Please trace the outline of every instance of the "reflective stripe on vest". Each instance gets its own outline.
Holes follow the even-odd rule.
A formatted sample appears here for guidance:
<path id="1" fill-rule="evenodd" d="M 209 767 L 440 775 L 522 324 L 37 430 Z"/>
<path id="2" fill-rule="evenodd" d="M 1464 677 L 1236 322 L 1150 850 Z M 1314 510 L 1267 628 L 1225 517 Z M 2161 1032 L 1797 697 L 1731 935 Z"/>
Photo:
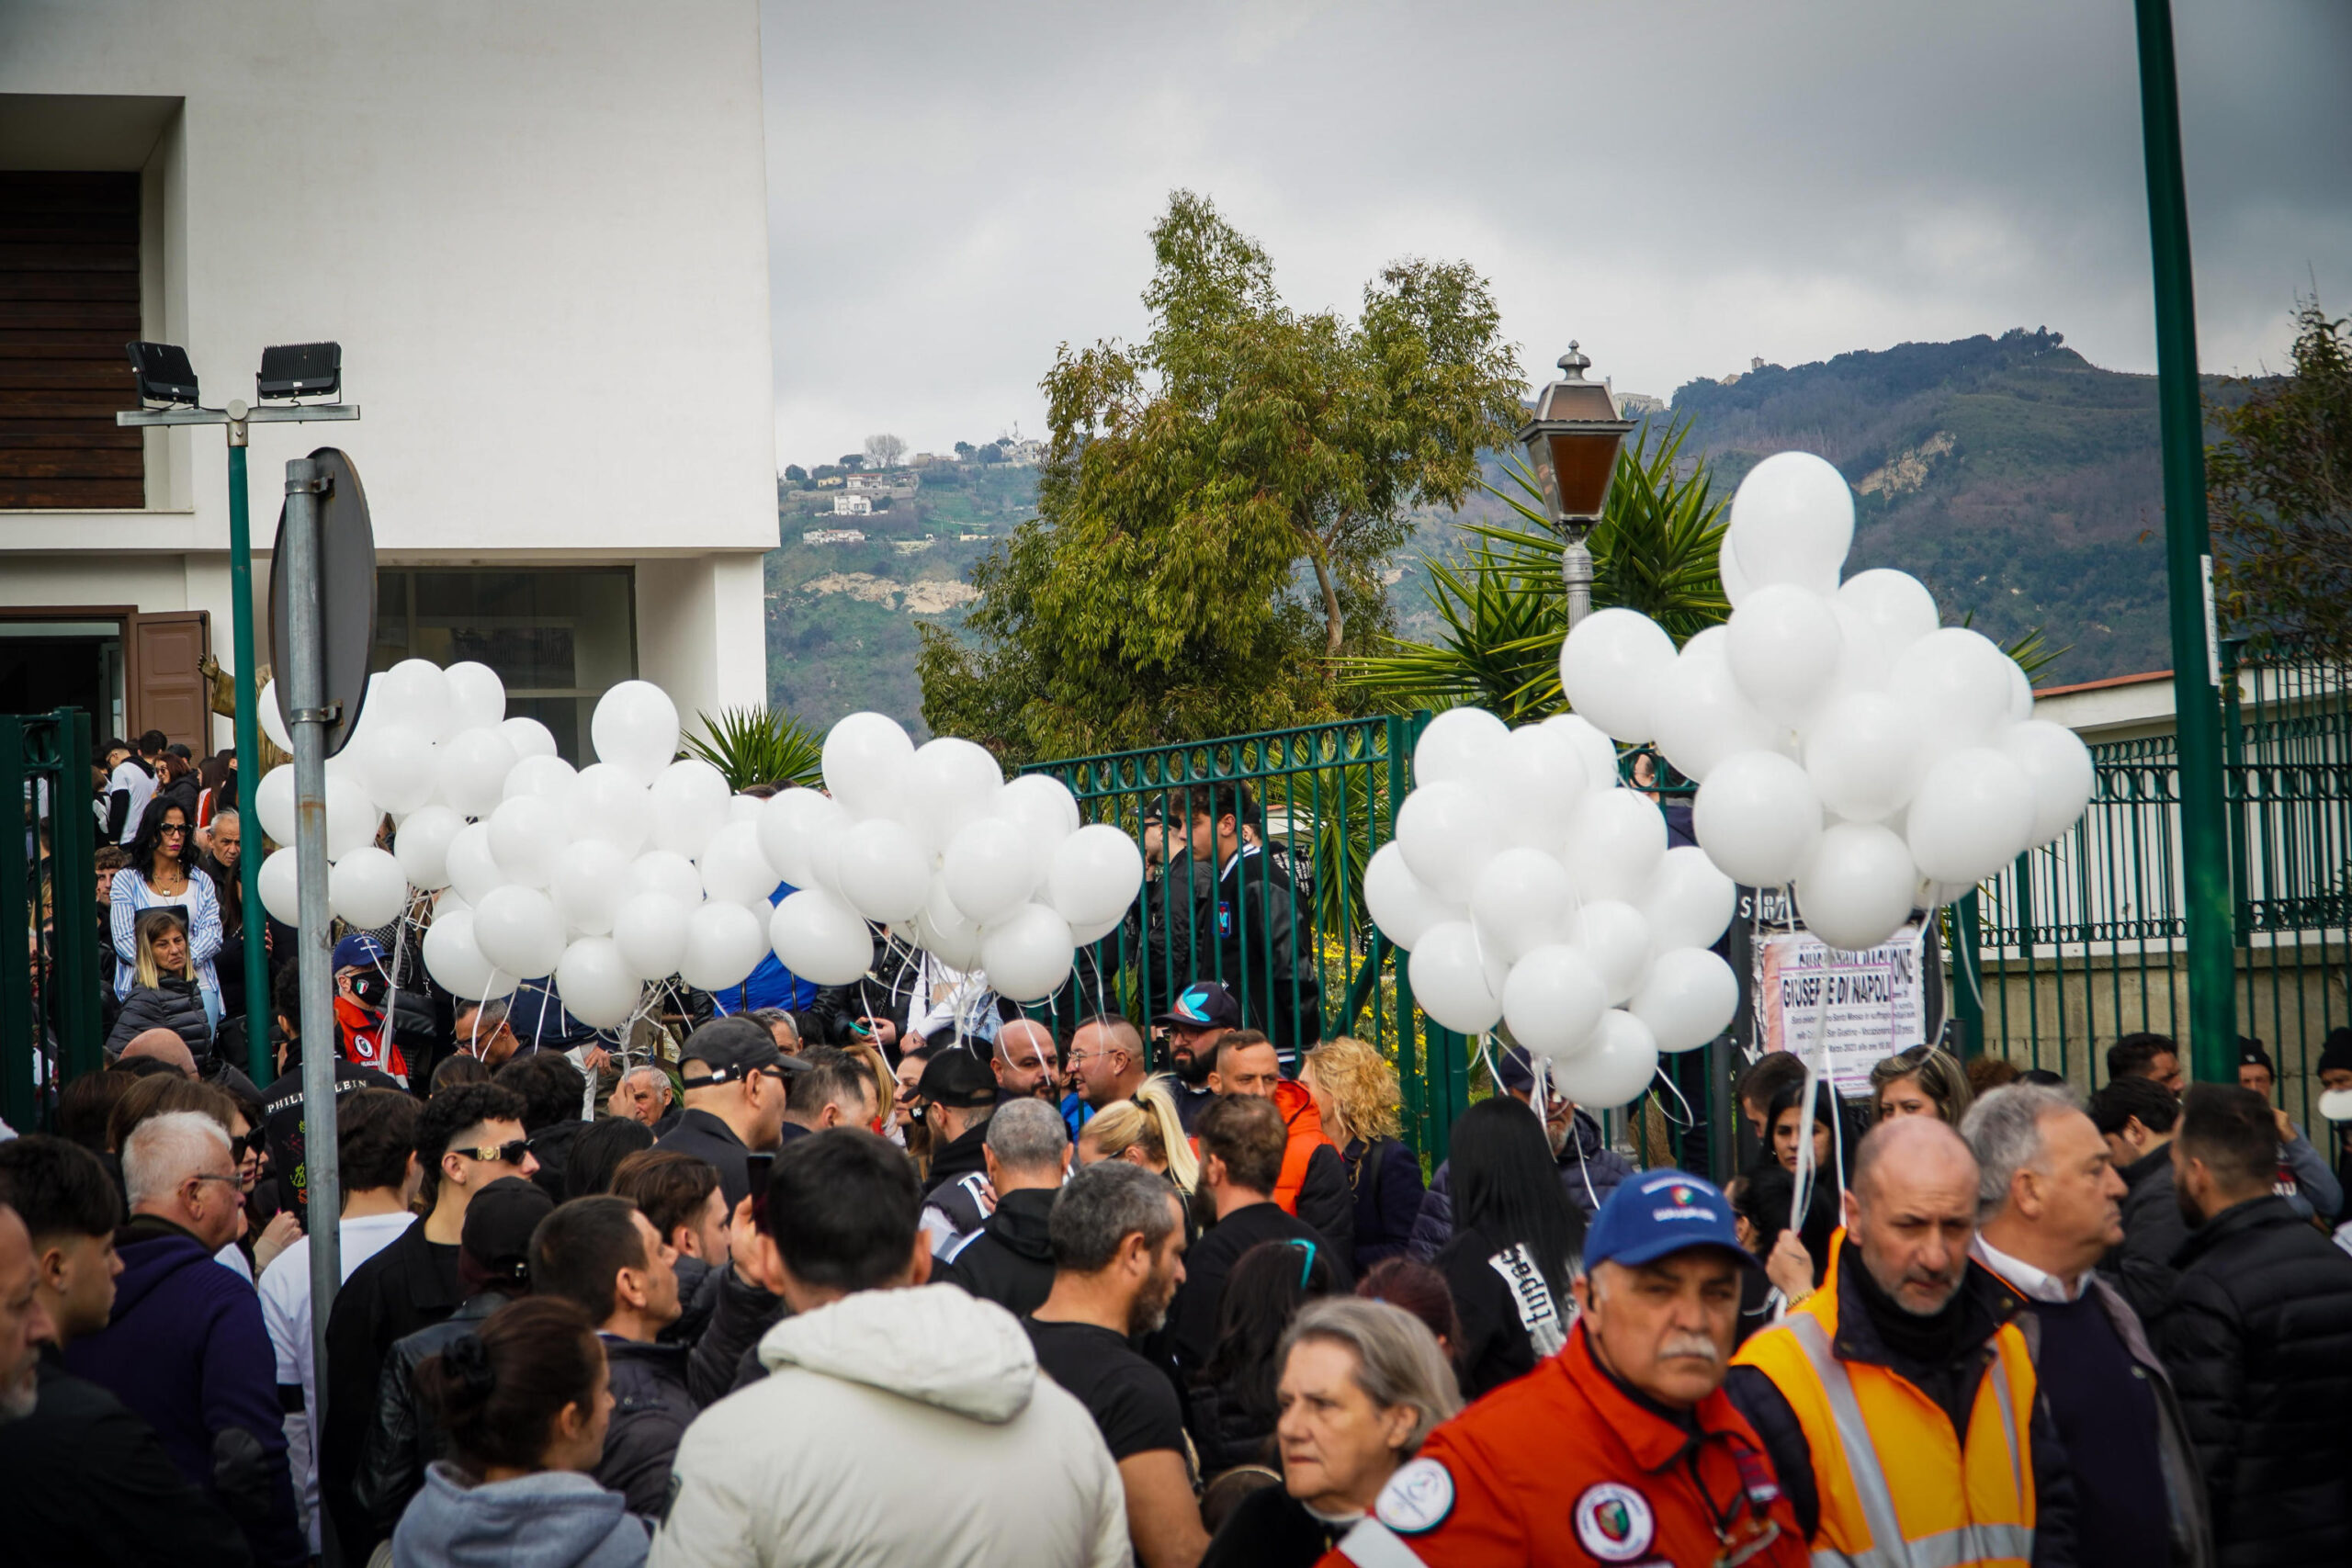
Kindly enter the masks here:
<path id="1" fill-rule="evenodd" d="M 2033 1529 L 2018 1524 L 1973 1523 L 1905 1542 L 1872 1436 L 1863 1416 L 1849 1377 L 1817 1317 L 1796 1312 L 1782 1321 L 1818 1379 L 1827 1403 L 1872 1547 L 1860 1553 L 1816 1549 L 1810 1559 L 1815 1568 L 1959 1568 L 1964 1564 L 2031 1560 Z M 2019 1497 L 2027 1494 L 2012 1404 L 2010 1385 L 2004 1359 L 1996 1354 L 1988 1375 L 2000 1413 Z"/>

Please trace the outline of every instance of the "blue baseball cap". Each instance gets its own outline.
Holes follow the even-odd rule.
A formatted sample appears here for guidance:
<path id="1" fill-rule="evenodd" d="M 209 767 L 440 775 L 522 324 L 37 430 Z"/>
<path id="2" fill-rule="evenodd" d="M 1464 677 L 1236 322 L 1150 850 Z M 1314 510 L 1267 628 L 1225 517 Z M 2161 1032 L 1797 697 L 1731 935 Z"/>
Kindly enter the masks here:
<path id="1" fill-rule="evenodd" d="M 387 951 L 381 942 L 373 935 L 362 932 L 347 935 L 336 943 L 332 955 L 332 969 L 335 971 L 373 965 L 381 963 L 387 956 Z"/>
<path id="2" fill-rule="evenodd" d="M 1738 1241 L 1731 1206 L 1721 1191 L 1707 1180 L 1677 1168 L 1662 1168 L 1640 1172 L 1623 1180 L 1600 1209 L 1588 1230 L 1583 1250 L 1587 1269 L 1605 1260 L 1634 1268 L 1698 1246 L 1723 1248 L 1751 1266 L 1761 1267 Z"/>
<path id="3" fill-rule="evenodd" d="M 1238 1029 L 1242 1024 L 1241 1009 L 1230 990 L 1223 983 L 1212 979 L 1193 981 L 1179 997 L 1169 1010 L 1152 1019 L 1153 1025 L 1161 1027 Z"/>

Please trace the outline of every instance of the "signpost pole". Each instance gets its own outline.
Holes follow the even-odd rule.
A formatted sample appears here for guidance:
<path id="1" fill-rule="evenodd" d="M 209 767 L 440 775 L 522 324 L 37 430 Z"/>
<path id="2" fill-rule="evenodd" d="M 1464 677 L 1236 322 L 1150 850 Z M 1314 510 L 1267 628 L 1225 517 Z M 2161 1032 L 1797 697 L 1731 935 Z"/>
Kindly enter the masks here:
<path id="1" fill-rule="evenodd" d="M 314 1442 L 324 1428 L 328 1363 L 326 1339 L 333 1301 L 340 1281 L 339 1236 L 340 1186 L 334 1094 L 337 1040 L 333 1007 L 324 771 L 327 725 L 323 626 L 321 603 L 320 464 L 308 457 L 288 461 L 282 544 L 287 559 L 273 566 L 287 572 L 288 610 L 288 667 L 276 672 L 287 693 L 297 797 L 298 944 L 302 1062 L 312 1345 L 318 1397 L 309 1415 Z"/>
<path id="2" fill-rule="evenodd" d="M 260 762 L 247 473 L 247 426 L 243 419 L 228 423 L 232 604 L 235 692 L 234 742 L 237 753 L 237 796 L 242 846 L 237 874 L 241 888 L 243 974 L 249 1072 L 254 1083 L 266 1086 L 277 1077 L 271 1056 L 270 1006 L 265 911 L 257 886 L 262 840 L 256 806 Z"/>

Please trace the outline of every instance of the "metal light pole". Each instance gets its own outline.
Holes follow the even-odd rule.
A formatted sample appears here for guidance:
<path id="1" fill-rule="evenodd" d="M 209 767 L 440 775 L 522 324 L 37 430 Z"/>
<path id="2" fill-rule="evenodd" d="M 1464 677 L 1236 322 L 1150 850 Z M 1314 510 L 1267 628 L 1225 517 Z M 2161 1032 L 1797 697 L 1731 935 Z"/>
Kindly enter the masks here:
<path id="1" fill-rule="evenodd" d="M 1635 422 L 1622 419 L 1607 386 L 1585 380 L 1583 373 L 1592 364 L 1574 341 L 1557 362 L 1564 378 L 1540 391 L 1532 419 L 1517 432 L 1517 439 L 1525 446 L 1554 527 L 1563 541 L 1562 573 L 1566 595 L 1567 625 L 1571 630 L 1589 614 L 1594 570 L 1586 538 L 1602 515 L 1619 447 Z"/>
<path id="2" fill-rule="evenodd" d="M 2202 454 L 2203 416 L 2197 363 L 2191 262 L 2181 154 L 2173 37 L 2168 0 L 2135 0 L 2145 165 L 2154 270 L 2169 612 L 2182 831 L 2183 889 L 2189 990 L 2189 1039 L 2191 1073 L 2198 1081 L 2234 1082 L 2236 1038 L 2234 931 L 2219 698 L 2222 680 L 2211 577 L 2212 561 Z"/>

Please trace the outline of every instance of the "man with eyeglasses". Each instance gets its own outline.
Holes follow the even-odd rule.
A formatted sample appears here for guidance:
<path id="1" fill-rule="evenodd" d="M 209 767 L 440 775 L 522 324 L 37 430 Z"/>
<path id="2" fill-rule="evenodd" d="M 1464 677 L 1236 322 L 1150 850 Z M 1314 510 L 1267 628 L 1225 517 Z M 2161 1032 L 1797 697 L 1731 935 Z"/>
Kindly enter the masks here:
<path id="1" fill-rule="evenodd" d="M 415 1151 L 433 1198 L 427 1213 L 348 1276 L 331 1310 L 323 1414 L 319 1417 L 321 1496 L 346 1561 L 364 1562 L 376 1542 L 376 1530 L 354 1495 L 354 1483 L 385 1359 L 395 1341 L 447 1317 L 467 1296 L 458 1263 L 465 1214 L 473 1196 L 500 1179 L 531 1176 L 537 1168 L 523 1122 L 522 1096 L 500 1085 L 478 1082 L 446 1089 L 427 1101 L 418 1120 Z"/>

